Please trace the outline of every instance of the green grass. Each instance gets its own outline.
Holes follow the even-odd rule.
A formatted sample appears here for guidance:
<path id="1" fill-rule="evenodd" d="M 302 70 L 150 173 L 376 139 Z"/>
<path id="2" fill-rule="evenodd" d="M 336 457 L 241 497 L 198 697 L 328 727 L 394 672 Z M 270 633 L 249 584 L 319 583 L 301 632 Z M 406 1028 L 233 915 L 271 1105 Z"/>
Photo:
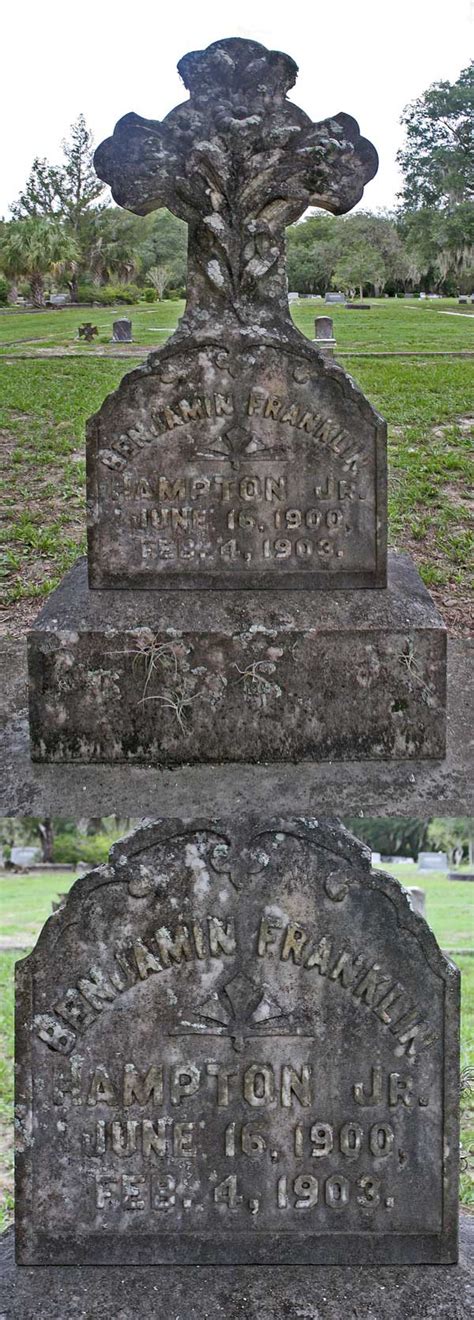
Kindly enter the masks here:
<path id="1" fill-rule="evenodd" d="M 419 358 L 344 358 L 344 365 L 389 423 L 389 543 L 411 553 L 453 631 L 469 632 L 468 605 L 472 585 L 468 565 L 474 547 L 469 505 L 469 483 L 472 478 L 472 359 L 423 358 L 423 348 L 472 346 L 474 321 L 465 316 L 440 316 L 439 309 L 446 304 L 382 299 L 367 313 L 331 308 L 339 348 L 418 347 Z M 6 512 L 1 568 L 7 605 L 6 630 L 20 635 L 36 611 L 36 599 L 48 595 L 85 545 L 84 424 L 133 364 L 126 360 L 84 357 L 58 360 L 0 360 L 0 432 L 2 456 L 0 496 Z M 0 315 L 0 339 L 48 333 L 55 337 L 73 333 L 77 312 Z M 138 342 L 161 343 L 170 331 L 150 332 L 151 326 L 167 324 L 173 330 L 183 305 L 169 302 L 129 309 Z M 312 337 L 314 316 L 325 310 L 322 302 L 303 302 L 292 310 L 296 323 Z M 97 323 L 106 328 L 123 309 L 97 309 Z M 445 305 L 457 308 L 455 299 Z"/>
<path id="2" fill-rule="evenodd" d="M 17 875 L 6 873 L 0 877 L 0 893 L 1 935 L 5 937 L 21 937 L 18 942 L 28 947 L 32 946 L 42 926 L 52 911 L 52 903 L 58 900 L 59 895 L 68 891 L 77 878 L 78 873 L 71 871 L 60 872 L 56 871 Z"/>
<path id="3" fill-rule="evenodd" d="M 305 300 L 291 306 L 291 313 L 297 327 L 310 338 L 314 338 L 314 317 L 326 313 L 332 315 L 338 347 L 342 350 L 373 351 L 417 351 L 421 349 L 453 351 L 474 347 L 474 320 L 467 319 L 474 314 L 471 304 L 458 306 L 457 298 L 440 300 L 366 299 L 371 305 L 371 311 L 360 312 L 336 305 L 327 308 L 322 299 Z M 86 307 L 35 312 L 11 312 L 0 316 L 0 350 L 4 352 L 30 352 L 39 347 L 62 347 L 73 346 L 80 351 L 92 347 L 77 339 L 78 326 L 88 321 L 97 326 L 99 333 L 92 346 L 111 343 L 113 321 L 122 315 L 132 320 L 134 344 L 158 345 L 173 331 L 184 308 L 184 302 L 166 302 L 107 308 Z M 448 311 L 462 315 L 444 315 Z"/>
<path id="4" fill-rule="evenodd" d="M 379 867 L 395 877 L 404 887 L 417 886 L 426 892 L 426 918 L 441 946 L 445 949 L 474 948 L 474 885 L 467 881 L 450 881 L 441 873 L 423 872 L 414 864 L 384 864 Z"/>
<path id="5" fill-rule="evenodd" d="M 14 352 L 29 352 L 41 347 L 73 347 L 80 352 L 104 344 L 110 344 L 112 337 L 112 322 L 120 317 L 131 319 L 134 343 L 159 346 L 176 327 L 177 321 L 184 308 L 184 302 L 164 301 L 150 305 L 143 303 L 131 306 L 118 306 L 111 308 L 82 307 L 75 309 L 58 309 L 54 311 L 24 312 L 13 312 L 0 316 L 0 351 L 5 353 Z M 98 328 L 99 334 L 89 345 L 77 338 L 78 327 L 89 321 Z"/>
<path id="6" fill-rule="evenodd" d="M 314 320 L 316 316 L 328 314 L 332 316 L 337 347 L 344 352 L 352 350 L 359 352 L 376 351 L 453 351 L 474 348 L 474 306 L 470 304 L 459 306 L 456 299 L 435 300 L 365 299 L 372 306 L 370 311 L 349 310 L 341 305 L 326 306 L 323 300 L 301 301 L 291 306 L 292 317 L 300 330 L 310 338 L 314 338 Z M 443 314 L 447 312 L 468 313 L 468 316 Z"/>
<path id="7" fill-rule="evenodd" d="M 394 865 L 381 867 L 395 876 L 404 886 L 417 885 L 425 890 L 427 899 L 427 918 L 442 948 L 474 948 L 474 890 L 470 882 L 450 881 L 438 873 L 421 873 L 415 865 Z M 67 891 L 76 878 L 73 872 L 18 875 L 0 878 L 1 934 L 19 938 L 17 944 L 29 952 L 44 922 L 51 913 L 51 905 L 59 893 Z M 14 965 L 19 953 L 9 950 L 0 953 L 0 1154 L 3 1158 L 3 1172 L 0 1176 L 0 1227 L 10 1221 L 12 1211 L 12 1155 L 13 1043 L 13 987 Z M 461 1128 L 462 1162 L 460 1193 L 462 1205 L 474 1209 L 474 1094 L 466 1090 L 461 1096 Z M 456 961 L 462 973 L 461 1067 L 465 1069 L 474 1062 L 474 957 L 458 956 Z"/>

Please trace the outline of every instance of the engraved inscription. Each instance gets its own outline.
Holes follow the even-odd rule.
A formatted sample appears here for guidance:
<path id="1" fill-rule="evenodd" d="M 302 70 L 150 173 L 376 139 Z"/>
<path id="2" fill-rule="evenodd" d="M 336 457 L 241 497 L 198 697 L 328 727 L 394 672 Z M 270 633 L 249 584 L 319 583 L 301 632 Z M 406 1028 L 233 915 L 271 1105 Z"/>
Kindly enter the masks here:
<path id="1" fill-rule="evenodd" d="M 76 1225 L 80 1225 L 80 1250 L 97 1262 L 116 1252 L 122 1262 L 176 1260 L 189 1238 L 192 1260 L 226 1259 L 238 1250 L 250 1261 L 258 1238 L 268 1260 L 278 1240 L 278 1259 L 310 1260 L 340 1236 L 354 1260 L 362 1239 L 382 1253 L 387 1238 L 438 1239 L 443 1232 L 449 1162 L 456 1157 L 456 1142 L 442 1144 L 447 1078 L 443 1066 L 446 996 L 457 994 L 454 973 L 394 879 L 371 871 L 367 851 L 339 826 L 310 819 L 240 827 L 212 822 L 150 824 L 115 848 L 111 863 L 80 879 L 32 956 L 19 965 L 20 984 L 32 970 L 33 981 L 16 1014 L 34 1063 L 35 1086 L 29 1092 L 19 1071 L 18 1093 L 19 1171 L 29 1161 L 37 1189 L 33 1212 L 40 1259 L 46 1240 L 75 1259 Z M 25 1220 L 25 1181 L 19 1182 L 19 1220 Z"/>
<path id="2" fill-rule="evenodd" d="M 222 369 L 222 354 L 179 356 L 179 382 L 149 377 L 135 388 L 133 404 L 117 411 L 111 403 L 107 425 L 91 432 L 96 438 L 94 480 L 90 487 L 89 512 L 91 546 L 104 547 L 111 528 L 115 551 L 104 566 L 107 579 L 119 576 L 139 581 L 194 581 L 254 582 L 287 579 L 291 586 L 306 578 L 321 585 L 342 573 L 378 574 L 385 572 L 379 544 L 383 529 L 379 501 L 384 491 L 384 455 L 381 423 L 365 404 L 366 415 L 361 413 L 356 388 L 328 378 L 322 382 L 318 367 L 309 363 L 307 378 L 296 381 L 294 359 L 284 350 L 260 346 L 251 354 L 239 352 L 231 371 Z"/>

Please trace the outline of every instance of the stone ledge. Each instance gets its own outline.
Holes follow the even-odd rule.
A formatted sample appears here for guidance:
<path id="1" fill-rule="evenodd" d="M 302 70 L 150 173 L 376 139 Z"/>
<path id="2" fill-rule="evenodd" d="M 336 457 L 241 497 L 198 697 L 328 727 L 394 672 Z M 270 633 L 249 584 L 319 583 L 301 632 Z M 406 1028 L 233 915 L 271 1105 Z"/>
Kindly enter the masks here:
<path id="1" fill-rule="evenodd" d="M 270 801 L 276 811 L 304 814 L 315 810 L 328 815 L 337 807 L 339 815 L 357 815 L 362 801 L 365 815 L 415 814 L 453 815 L 472 812 L 472 799 L 474 667 L 472 663 L 473 643 L 450 638 L 448 642 L 448 708 L 446 760 L 440 761 L 377 761 L 276 763 L 272 765 L 237 764 L 157 768 L 150 765 L 70 765 L 66 774 L 62 765 L 35 765 L 30 758 L 27 701 L 26 642 L 0 643 L 0 668 L 4 698 L 4 730 L 0 740 L 0 805 L 4 815 L 94 814 L 100 808 L 102 814 L 111 814 L 119 801 L 125 814 L 138 816 L 173 815 L 178 810 L 190 816 L 249 810 L 267 810 Z"/>
<path id="2" fill-rule="evenodd" d="M 297 630 L 314 633 L 354 629 L 358 632 L 369 632 L 375 628 L 382 630 L 428 629 L 444 634 L 445 626 L 433 600 L 409 557 L 390 552 L 387 589 L 335 589 L 331 593 L 314 590 L 223 590 L 164 591 L 152 589 L 88 589 L 86 557 L 77 560 L 48 599 L 31 628 L 31 633 L 54 634 L 60 628 L 105 633 L 109 630 L 153 627 L 158 630 L 214 635 L 239 630 L 293 632 Z"/>
<path id="3" fill-rule="evenodd" d="M 440 759 L 446 751 L 446 632 L 440 616 L 412 563 L 405 556 L 390 556 L 388 590 L 319 592 L 181 592 L 88 590 L 85 560 L 77 563 L 50 598 L 29 634 L 30 719 L 33 761 L 66 763 L 148 763 L 165 766 L 205 763 Z"/>
<path id="4" fill-rule="evenodd" d="M 462 1214 L 460 1224 L 461 1247 L 459 1264 L 450 1266 L 344 1267 L 340 1266 L 296 1267 L 193 1267 L 47 1266 L 22 1268 L 15 1265 L 13 1228 L 0 1237 L 0 1276 L 3 1298 L 0 1320 L 68 1320 L 145 1320 L 179 1320 L 273 1320 L 282 1315 L 288 1320 L 337 1320 L 351 1316 L 366 1320 L 466 1320 L 474 1304 L 474 1217 Z"/>

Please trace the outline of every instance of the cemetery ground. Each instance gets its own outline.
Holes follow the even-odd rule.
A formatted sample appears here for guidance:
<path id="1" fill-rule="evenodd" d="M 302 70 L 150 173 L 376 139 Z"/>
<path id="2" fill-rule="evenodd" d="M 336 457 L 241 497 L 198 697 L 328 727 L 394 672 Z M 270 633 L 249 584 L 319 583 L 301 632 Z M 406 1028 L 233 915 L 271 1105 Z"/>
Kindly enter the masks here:
<path id="1" fill-rule="evenodd" d="M 0 1229 L 7 1226 L 13 1215 L 13 1166 L 12 1143 L 14 964 L 31 950 L 42 926 L 51 913 L 53 902 L 72 885 L 77 877 L 70 869 L 65 872 L 34 872 L 24 875 L 5 875 L 0 878 L 1 911 L 0 970 Z M 382 864 L 380 869 L 390 872 L 404 885 L 419 885 L 426 891 L 427 918 L 443 950 L 452 952 L 462 976 L 461 1063 L 463 1085 L 461 1096 L 461 1167 L 460 1200 L 465 1209 L 474 1214 L 474 1091 L 472 1087 L 472 1064 L 474 1045 L 474 943 L 472 887 L 468 881 L 449 881 L 443 874 L 420 872 L 414 864 Z"/>
<path id="2" fill-rule="evenodd" d="M 10 637 L 22 637 L 47 595 L 85 547 L 85 422 L 127 371 L 169 338 L 185 304 L 166 301 L 129 307 L 68 309 L 33 313 L 10 310 L 0 315 L 0 438 L 3 502 L 7 514 L 2 535 L 2 571 L 6 600 L 3 631 Z M 370 312 L 325 305 L 322 299 L 293 303 L 292 314 L 298 327 L 312 339 L 315 316 L 329 312 L 334 321 L 337 357 L 389 423 L 389 543 L 395 548 L 410 553 L 453 635 L 464 636 L 472 631 L 473 597 L 468 565 L 474 545 L 469 500 L 473 434 L 472 379 L 474 308 L 452 300 L 372 299 Z M 112 321 L 120 316 L 129 316 L 133 324 L 133 345 L 111 345 Z M 98 336 L 91 345 L 77 339 L 78 326 L 88 319 L 98 327 Z"/>

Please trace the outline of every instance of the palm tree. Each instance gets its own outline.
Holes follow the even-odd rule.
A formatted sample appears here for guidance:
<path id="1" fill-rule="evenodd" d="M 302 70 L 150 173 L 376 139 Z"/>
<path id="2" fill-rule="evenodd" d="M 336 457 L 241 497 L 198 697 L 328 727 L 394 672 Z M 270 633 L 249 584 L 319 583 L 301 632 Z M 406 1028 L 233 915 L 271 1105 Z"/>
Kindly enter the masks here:
<path id="1" fill-rule="evenodd" d="M 58 221 L 32 216 L 21 220 L 14 221 L 7 226 L 0 242 L 0 262 L 6 274 L 14 278 L 23 277 L 29 281 L 34 306 L 43 306 L 45 276 L 60 264 L 64 267 L 79 260 L 80 253 L 76 240 L 66 232 Z"/>
<path id="2" fill-rule="evenodd" d="M 111 210 L 96 214 L 94 220 L 91 237 L 88 246 L 88 265 L 94 283 L 101 284 L 114 279 L 121 283 L 127 283 L 135 277 L 141 268 L 141 260 L 138 249 L 139 242 L 136 217 L 124 216 Z"/>

